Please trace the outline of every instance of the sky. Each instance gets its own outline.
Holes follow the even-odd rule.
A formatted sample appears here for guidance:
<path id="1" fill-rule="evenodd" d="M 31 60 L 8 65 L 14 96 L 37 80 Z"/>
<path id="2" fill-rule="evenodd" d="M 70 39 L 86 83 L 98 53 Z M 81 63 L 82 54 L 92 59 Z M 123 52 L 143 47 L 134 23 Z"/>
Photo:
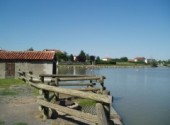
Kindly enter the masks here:
<path id="1" fill-rule="evenodd" d="M 100 56 L 101 58 L 106 57 L 116 58 L 127 57 L 130 59 L 137 57 L 153 58 L 159 60 L 165 60 L 170 59 L 170 0 L 0 0 L 0 49 L 15 51 L 23 51 L 32 47 L 34 50 L 57 49 L 64 51 L 70 54 L 78 55 L 81 50 L 90 55 Z"/>

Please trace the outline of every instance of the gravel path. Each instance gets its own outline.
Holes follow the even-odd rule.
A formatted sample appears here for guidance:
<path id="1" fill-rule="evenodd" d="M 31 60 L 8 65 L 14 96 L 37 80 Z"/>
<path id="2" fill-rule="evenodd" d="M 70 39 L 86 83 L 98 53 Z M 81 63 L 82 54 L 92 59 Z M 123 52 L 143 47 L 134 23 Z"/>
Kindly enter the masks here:
<path id="1" fill-rule="evenodd" d="M 45 121 L 42 120 L 41 117 L 42 116 L 40 111 L 38 109 L 38 105 L 36 102 L 36 98 L 35 94 L 31 93 L 35 90 L 32 89 L 32 87 L 25 85 L 23 85 L 19 86 L 13 86 L 9 89 L 18 93 L 17 95 L 5 95 L 5 96 L 0 94 L 0 125 L 18 125 L 15 123 L 26 123 L 21 125 L 80 125 L 78 124 L 84 125 L 88 125 L 79 121 L 79 119 L 71 118 L 72 117 L 67 117 L 60 115 L 58 115 L 57 119 L 49 119 Z M 3 89 L 0 89 L 0 91 L 3 91 Z"/>

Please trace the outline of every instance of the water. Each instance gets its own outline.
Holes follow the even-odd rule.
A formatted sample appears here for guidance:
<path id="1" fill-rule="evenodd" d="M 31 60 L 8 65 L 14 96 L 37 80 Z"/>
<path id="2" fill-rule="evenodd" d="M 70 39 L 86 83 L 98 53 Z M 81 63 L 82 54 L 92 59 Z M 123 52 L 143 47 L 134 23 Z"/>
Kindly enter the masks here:
<path id="1" fill-rule="evenodd" d="M 60 69 L 60 70 L 62 74 L 79 74 L 102 75 L 106 76 L 105 85 L 107 89 L 111 91 L 111 95 L 115 98 L 114 99 L 113 105 L 117 111 L 123 119 L 123 121 L 124 125 L 170 125 L 170 68 L 100 68 L 96 69 L 76 68 L 68 68 L 66 69 Z"/>

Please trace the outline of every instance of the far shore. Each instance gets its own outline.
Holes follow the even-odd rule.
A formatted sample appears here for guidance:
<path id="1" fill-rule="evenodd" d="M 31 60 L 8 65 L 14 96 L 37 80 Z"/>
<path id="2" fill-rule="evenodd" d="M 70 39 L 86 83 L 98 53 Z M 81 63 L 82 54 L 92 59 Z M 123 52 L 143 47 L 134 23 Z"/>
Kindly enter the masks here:
<path id="1" fill-rule="evenodd" d="M 73 67 L 86 68 L 149 68 L 152 66 L 148 65 L 56 65 L 59 67 Z"/>

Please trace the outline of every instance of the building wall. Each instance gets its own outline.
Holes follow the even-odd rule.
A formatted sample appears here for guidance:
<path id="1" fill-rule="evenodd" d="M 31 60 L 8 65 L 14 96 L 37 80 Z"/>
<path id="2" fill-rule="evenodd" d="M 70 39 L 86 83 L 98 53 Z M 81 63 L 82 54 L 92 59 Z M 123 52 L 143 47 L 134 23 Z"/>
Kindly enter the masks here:
<path id="1" fill-rule="evenodd" d="M 53 64 L 48 62 L 46 63 L 42 63 L 38 62 L 40 63 L 34 62 L 29 63 L 25 62 L 24 63 L 22 62 L 18 63 L 16 63 L 15 66 L 15 77 L 18 77 L 18 73 L 17 73 L 19 70 L 29 72 L 29 71 L 33 72 L 33 75 L 37 76 L 38 78 L 40 74 L 52 74 L 52 70 Z"/>
<path id="2" fill-rule="evenodd" d="M 39 77 L 40 74 L 52 74 L 53 68 L 53 63 L 51 62 L 15 62 L 15 76 L 13 77 L 17 78 L 18 77 L 18 73 L 16 73 L 20 70 L 28 72 L 30 71 L 34 73 L 32 74 L 38 77 Z M 0 62 L 0 78 L 5 78 L 6 76 L 6 70 L 5 65 L 6 67 L 6 62 Z"/>
<path id="3" fill-rule="evenodd" d="M 5 63 L 0 62 L 0 78 L 5 78 L 6 71 L 5 70 Z"/>

